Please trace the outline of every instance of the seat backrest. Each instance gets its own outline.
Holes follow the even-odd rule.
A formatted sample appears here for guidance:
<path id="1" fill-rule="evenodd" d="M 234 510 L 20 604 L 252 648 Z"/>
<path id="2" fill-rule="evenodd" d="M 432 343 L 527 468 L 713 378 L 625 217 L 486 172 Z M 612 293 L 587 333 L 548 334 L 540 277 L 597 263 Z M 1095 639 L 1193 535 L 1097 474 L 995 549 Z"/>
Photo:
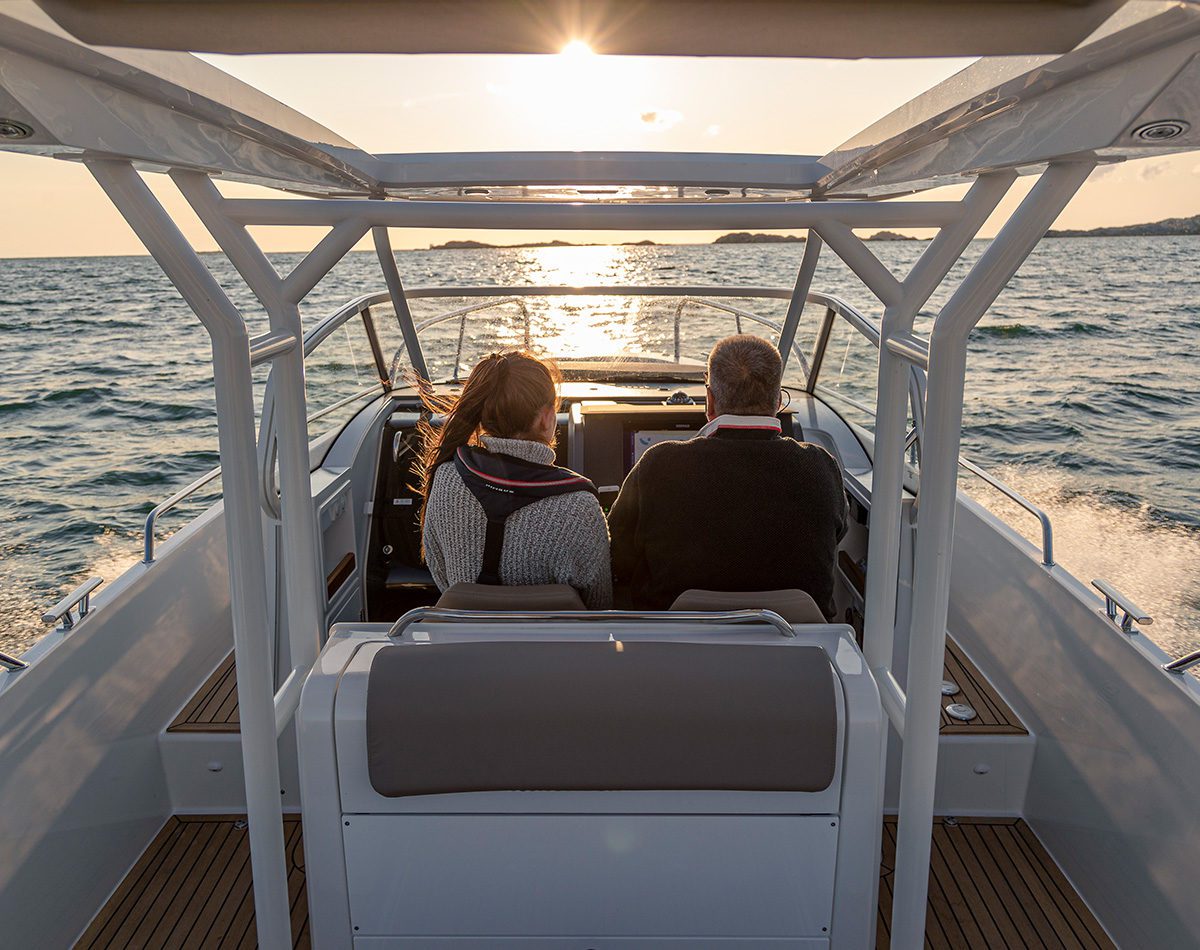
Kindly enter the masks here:
<path id="1" fill-rule="evenodd" d="M 441 608 L 464 610 L 509 611 L 582 611 L 586 609 L 577 591 L 566 584 L 506 586 L 470 583 L 457 583 L 448 588 L 441 596 L 435 606 Z"/>
<path id="2" fill-rule="evenodd" d="M 376 793 L 388 797 L 481 791 L 706 790 L 818 792 L 831 786 L 837 765 L 839 707 L 831 665 L 820 647 L 793 645 L 593 640 L 457 642 L 399 646 L 376 653 L 369 674 L 365 719 L 369 776 Z"/>
<path id="3" fill-rule="evenodd" d="M 802 590 L 794 589 L 742 592 L 718 591 L 691 589 L 680 594 L 671 606 L 671 610 L 682 611 L 718 611 L 742 609 L 765 609 L 773 611 L 791 624 L 824 624 L 828 621 L 812 597 Z"/>

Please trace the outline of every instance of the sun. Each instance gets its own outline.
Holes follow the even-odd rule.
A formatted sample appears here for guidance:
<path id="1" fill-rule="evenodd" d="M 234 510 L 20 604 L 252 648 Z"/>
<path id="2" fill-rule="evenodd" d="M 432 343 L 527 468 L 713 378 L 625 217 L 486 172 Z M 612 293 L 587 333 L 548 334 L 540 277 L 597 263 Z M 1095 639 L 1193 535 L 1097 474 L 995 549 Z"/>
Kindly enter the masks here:
<path id="1" fill-rule="evenodd" d="M 594 51 L 588 43 L 581 39 L 573 39 L 563 46 L 559 53 L 560 56 L 571 59 L 577 60 L 595 55 Z"/>

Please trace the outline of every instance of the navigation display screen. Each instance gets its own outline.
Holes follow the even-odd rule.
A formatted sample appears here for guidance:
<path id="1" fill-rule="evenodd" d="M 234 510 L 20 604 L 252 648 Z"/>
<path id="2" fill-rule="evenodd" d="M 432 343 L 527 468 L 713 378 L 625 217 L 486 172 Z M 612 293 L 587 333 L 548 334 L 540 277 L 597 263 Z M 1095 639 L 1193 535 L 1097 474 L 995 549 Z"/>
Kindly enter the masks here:
<path id="1" fill-rule="evenodd" d="M 634 431 L 631 435 L 632 446 L 631 457 L 631 464 L 636 464 L 644 452 L 650 447 L 661 442 L 668 441 L 686 440 L 695 436 L 695 429 L 674 430 L 648 430 Z"/>

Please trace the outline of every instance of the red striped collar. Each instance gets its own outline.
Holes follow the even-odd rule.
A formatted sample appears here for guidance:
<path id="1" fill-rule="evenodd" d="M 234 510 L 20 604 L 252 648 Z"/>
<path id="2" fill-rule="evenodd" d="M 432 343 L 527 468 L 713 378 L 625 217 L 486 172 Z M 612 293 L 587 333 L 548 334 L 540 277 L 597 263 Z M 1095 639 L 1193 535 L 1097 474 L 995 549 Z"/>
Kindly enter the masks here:
<path id="1" fill-rule="evenodd" d="M 770 431 L 781 434 L 782 429 L 781 424 L 777 417 L 771 416 L 751 416 L 728 414 L 724 414 L 712 420 L 699 430 L 698 437 L 708 437 L 720 430 L 745 430 Z"/>

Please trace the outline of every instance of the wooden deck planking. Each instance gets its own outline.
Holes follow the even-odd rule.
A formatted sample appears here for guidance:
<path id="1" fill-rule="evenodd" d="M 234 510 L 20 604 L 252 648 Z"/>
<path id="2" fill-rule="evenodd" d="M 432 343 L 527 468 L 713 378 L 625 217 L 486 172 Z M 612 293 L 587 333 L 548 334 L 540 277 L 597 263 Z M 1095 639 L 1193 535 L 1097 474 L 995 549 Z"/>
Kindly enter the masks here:
<path id="1" fill-rule="evenodd" d="M 167 732 L 240 732 L 240 723 L 238 711 L 237 682 L 234 654 L 231 652 L 199 689 L 167 728 Z"/>
<path id="2" fill-rule="evenodd" d="M 1116 950 L 1102 928 L 1025 822 L 1017 818 L 938 819 L 934 824 L 925 946 L 931 950 L 962 950 L 966 948 L 1088 950 Z M 239 816 L 176 816 L 169 820 L 75 946 L 79 950 L 137 946 L 149 950 L 192 950 L 196 948 L 256 948 L 248 834 Z M 285 816 L 284 827 L 294 948 L 310 947 L 301 822 L 297 816 Z M 876 950 L 889 949 L 897 821 L 884 819 Z"/>
<path id="3" fill-rule="evenodd" d="M 238 816 L 175 816 L 169 820 L 76 944 L 76 950 L 135 947 L 147 950 L 194 950 L 212 948 L 256 947 L 248 836 L 243 820 Z M 299 816 L 284 816 L 285 849 L 289 857 L 288 886 L 292 909 L 293 944 L 297 948 L 309 948 L 307 899 L 305 890 L 301 826 Z"/>
<path id="4" fill-rule="evenodd" d="M 1027 731 L 1017 716 L 977 667 L 973 664 L 954 640 L 947 635 L 944 677 L 957 684 L 961 692 L 951 697 L 943 697 L 940 734 L 964 734 L 975 735 L 992 734 L 1025 735 Z M 968 722 L 957 721 L 946 713 L 945 707 L 952 703 L 963 703 L 972 707 L 977 712 L 977 718 Z"/>
<path id="5" fill-rule="evenodd" d="M 1115 946 L 1027 824 L 1020 818 L 935 818 L 933 833 L 925 946 L 931 950 L 959 950 L 963 948 L 1025 948 L 1029 950 L 1115 950 Z M 876 950 L 890 949 L 890 918 L 896 844 L 896 818 L 888 817 L 884 822 L 879 911 Z"/>

